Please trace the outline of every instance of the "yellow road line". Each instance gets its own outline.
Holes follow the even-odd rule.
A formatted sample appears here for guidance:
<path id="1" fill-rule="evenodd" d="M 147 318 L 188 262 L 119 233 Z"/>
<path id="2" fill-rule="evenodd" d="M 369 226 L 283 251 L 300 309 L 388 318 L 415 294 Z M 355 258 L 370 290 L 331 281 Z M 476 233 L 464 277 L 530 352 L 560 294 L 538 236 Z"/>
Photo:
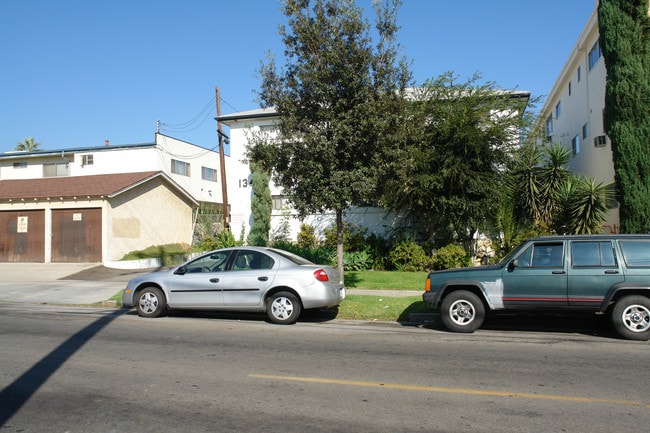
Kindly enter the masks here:
<path id="1" fill-rule="evenodd" d="M 356 381 L 310 377 L 280 376 L 275 375 L 253 374 L 248 374 L 249 378 L 315 383 L 353 386 L 408 390 L 417 391 L 487 396 L 510 397 L 517 397 L 521 398 L 577 402 L 592 403 L 601 403 L 627 405 L 644 407 L 650 410 L 650 405 L 637 401 L 570 396 L 565 396 L 538 394 L 470 389 L 427 386 L 373 382 Z"/>

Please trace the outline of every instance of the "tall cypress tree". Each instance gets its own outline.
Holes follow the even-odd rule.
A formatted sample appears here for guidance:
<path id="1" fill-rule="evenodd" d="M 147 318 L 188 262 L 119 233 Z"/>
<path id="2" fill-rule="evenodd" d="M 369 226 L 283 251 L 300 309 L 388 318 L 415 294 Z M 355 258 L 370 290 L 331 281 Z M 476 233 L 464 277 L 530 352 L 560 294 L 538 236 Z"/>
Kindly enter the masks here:
<path id="1" fill-rule="evenodd" d="M 604 119 L 605 131 L 611 139 L 616 181 L 619 196 L 621 232 L 634 233 L 650 231 L 650 31 L 649 0 L 601 0 L 598 7 L 598 16 L 601 46 L 607 71 Z"/>
<path id="2" fill-rule="evenodd" d="M 269 177 L 259 164 L 251 163 L 252 177 L 252 186 L 253 194 L 251 202 L 251 211 L 253 220 L 247 240 L 249 245 L 262 246 L 267 246 L 269 242 L 269 232 L 271 227 L 272 198 L 269 186 Z"/>

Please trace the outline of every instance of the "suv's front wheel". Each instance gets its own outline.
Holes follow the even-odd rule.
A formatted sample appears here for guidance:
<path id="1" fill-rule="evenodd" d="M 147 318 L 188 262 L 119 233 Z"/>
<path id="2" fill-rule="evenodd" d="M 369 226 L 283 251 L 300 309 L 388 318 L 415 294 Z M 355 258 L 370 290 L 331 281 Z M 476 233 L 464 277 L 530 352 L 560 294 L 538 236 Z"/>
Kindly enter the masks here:
<path id="1" fill-rule="evenodd" d="M 617 301 L 612 311 L 612 322 L 615 329 L 620 335 L 627 339 L 645 341 L 650 339 L 650 298 L 636 295 L 630 295 L 622 298 Z"/>
<path id="2" fill-rule="evenodd" d="M 450 293 L 445 297 L 441 305 L 441 317 L 444 324 L 450 331 L 462 333 L 471 333 L 478 329 L 483 323 L 485 315 L 485 308 L 480 298 L 472 292 L 461 290 Z"/>

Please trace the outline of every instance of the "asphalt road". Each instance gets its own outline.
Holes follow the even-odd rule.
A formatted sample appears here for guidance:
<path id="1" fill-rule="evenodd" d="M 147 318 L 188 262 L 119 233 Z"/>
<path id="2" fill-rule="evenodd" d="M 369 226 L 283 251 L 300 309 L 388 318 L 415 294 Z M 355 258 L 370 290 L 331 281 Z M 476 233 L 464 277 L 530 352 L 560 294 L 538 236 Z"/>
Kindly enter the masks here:
<path id="1" fill-rule="evenodd" d="M 647 431 L 650 419 L 648 344 L 564 330 L 540 332 L 517 329 L 483 329 L 471 335 L 451 334 L 438 328 L 317 319 L 290 326 L 269 325 L 263 317 L 210 314 L 175 314 L 159 319 L 143 319 L 126 310 L 0 304 L 0 427 L 7 432 L 363 432 L 578 432 Z"/>

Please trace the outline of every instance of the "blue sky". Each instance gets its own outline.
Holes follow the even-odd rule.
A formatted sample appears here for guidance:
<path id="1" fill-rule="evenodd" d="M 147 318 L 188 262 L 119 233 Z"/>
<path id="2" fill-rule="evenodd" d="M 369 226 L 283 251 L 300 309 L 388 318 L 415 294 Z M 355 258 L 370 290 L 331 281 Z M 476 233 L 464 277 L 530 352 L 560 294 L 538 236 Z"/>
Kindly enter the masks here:
<path id="1" fill-rule="evenodd" d="M 277 0 L 185 0 L 181 1 L 123 0 L 102 1 L 84 0 L 2 0 L 0 11 L 0 152 L 12 151 L 18 142 L 33 136 L 43 149 L 100 146 L 107 140 L 112 144 L 152 143 L 158 119 L 163 133 L 208 148 L 216 145 L 215 86 L 220 86 L 222 114 L 257 108 L 255 89 L 260 88 L 256 73 L 267 49 L 281 56 L 284 49 L 276 28 L 284 20 Z M 528 90 L 535 96 L 543 96 L 549 92 L 595 6 L 594 0 L 403 0 L 399 18 L 402 53 L 411 61 L 416 85 L 451 70 L 464 79 L 479 71 L 485 81 L 494 81 L 500 88 Z M 357 4 L 370 13 L 371 0 L 357 0 Z"/>

